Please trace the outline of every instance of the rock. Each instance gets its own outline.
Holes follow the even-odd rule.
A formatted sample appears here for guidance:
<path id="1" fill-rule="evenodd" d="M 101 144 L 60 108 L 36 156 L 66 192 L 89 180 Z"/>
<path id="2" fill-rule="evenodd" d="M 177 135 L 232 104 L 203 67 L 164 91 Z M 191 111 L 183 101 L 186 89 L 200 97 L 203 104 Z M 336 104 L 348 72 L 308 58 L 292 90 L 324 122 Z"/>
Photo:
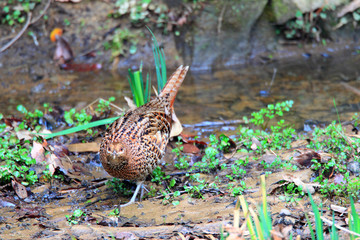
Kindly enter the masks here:
<path id="1" fill-rule="evenodd" d="M 291 212 L 287 209 L 281 209 L 280 213 L 278 214 L 281 216 L 290 216 L 291 214 Z"/>
<path id="2" fill-rule="evenodd" d="M 355 161 L 351 161 L 353 162 L 349 162 L 347 166 L 347 169 L 351 172 L 356 175 L 359 175 L 360 171 L 360 163 Z"/>
<path id="3" fill-rule="evenodd" d="M 243 59 L 250 53 L 250 48 L 249 37 L 250 33 L 267 4 L 266 0 L 253 1 L 249 0 L 233 1 L 221 1 L 214 4 L 205 5 L 205 8 L 199 17 L 195 19 L 195 26 L 201 26 L 201 28 L 195 28 L 188 33 L 189 37 L 188 45 L 183 45 L 184 53 L 192 51 L 192 60 L 190 56 L 185 57 L 184 62 L 192 61 L 192 69 L 208 69 L 212 67 L 218 67 L 222 65 L 232 65 L 236 63 L 242 63 Z M 181 37 L 185 39 L 186 35 Z"/>
<path id="4" fill-rule="evenodd" d="M 345 0 L 327 0 L 329 1 L 321 0 L 273 0 L 271 5 L 273 20 L 278 24 L 283 24 L 290 19 L 295 17 L 296 11 L 301 11 L 302 13 L 311 12 L 319 8 L 326 6 L 330 6 L 335 7 L 349 2 Z"/>

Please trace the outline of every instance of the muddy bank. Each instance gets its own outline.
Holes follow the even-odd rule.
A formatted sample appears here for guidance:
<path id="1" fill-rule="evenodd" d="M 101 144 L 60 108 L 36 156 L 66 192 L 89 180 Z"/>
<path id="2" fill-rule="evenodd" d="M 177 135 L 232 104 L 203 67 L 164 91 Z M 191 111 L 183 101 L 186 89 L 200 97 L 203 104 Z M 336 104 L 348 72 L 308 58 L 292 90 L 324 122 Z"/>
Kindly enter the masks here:
<path id="1" fill-rule="evenodd" d="M 191 65 L 192 71 L 215 69 L 250 64 L 262 64 L 284 59 L 293 59 L 323 54 L 332 55 L 336 52 L 351 49 L 355 51 L 359 48 L 360 29 L 349 24 L 335 30 L 327 25 L 328 32 L 324 42 L 310 41 L 303 39 L 292 41 L 285 40 L 282 35 L 277 34 L 277 24 L 291 18 L 291 15 L 284 17 L 277 16 L 277 20 L 272 20 L 268 9 L 273 7 L 272 14 L 279 14 L 276 9 L 266 1 L 258 1 L 256 5 L 245 1 L 229 7 L 225 2 L 219 1 L 215 3 L 204 2 L 199 6 L 190 9 L 183 25 L 175 25 L 172 30 L 166 34 L 162 34 L 162 30 L 153 27 L 156 37 L 164 49 L 169 68 L 175 68 L 181 64 Z M 54 27 L 61 27 L 65 29 L 64 37 L 69 41 L 76 56 L 75 62 L 101 63 L 104 69 L 120 70 L 140 65 L 141 60 L 146 66 L 153 67 L 153 58 L 151 36 L 144 25 L 134 27 L 128 18 L 110 18 L 108 14 L 115 11 L 113 3 L 101 1 L 83 1 L 77 4 L 52 3 L 47 12 L 48 19 L 38 21 L 27 29 L 35 34 L 37 46 L 33 37 L 25 34 L 7 50 L 0 54 L 0 71 L 4 74 L 28 73 L 34 77 L 53 73 L 59 71 L 52 59 L 55 47 L 48 37 Z M 110 41 L 116 28 L 123 29 L 129 29 L 136 36 L 136 53 L 129 54 L 130 43 L 124 42 L 125 46 L 123 54 L 116 58 L 111 57 L 111 50 L 105 50 L 104 44 Z M 1 45 L 5 44 L 19 32 L 22 26 L 12 28 L 3 24 L 0 30 L 1 39 Z M 177 13 L 178 17 L 184 15 L 184 5 L 166 2 L 170 11 Z M 46 3 L 44 1 L 32 14 L 37 15 Z M 93 52 L 95 57 L 88 58 L 84 54 Z"/>

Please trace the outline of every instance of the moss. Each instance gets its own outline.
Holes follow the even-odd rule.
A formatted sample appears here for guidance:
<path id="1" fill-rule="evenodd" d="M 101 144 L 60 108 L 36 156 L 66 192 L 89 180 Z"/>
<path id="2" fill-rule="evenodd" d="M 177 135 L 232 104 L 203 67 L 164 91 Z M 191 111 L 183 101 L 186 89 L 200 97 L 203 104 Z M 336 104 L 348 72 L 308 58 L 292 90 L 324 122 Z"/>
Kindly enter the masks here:
<path id="1" fill-rule="evenodd" d="M 281 24 L 285 22 L 290 18 L 296 15 L 295 14 L 295 13 L 298 8 L 297 7 L 294 3 L 290 1 L 280 0 L 273 0 L 270 7 L 272 10 L 273 21 L 279 24 Z"/>

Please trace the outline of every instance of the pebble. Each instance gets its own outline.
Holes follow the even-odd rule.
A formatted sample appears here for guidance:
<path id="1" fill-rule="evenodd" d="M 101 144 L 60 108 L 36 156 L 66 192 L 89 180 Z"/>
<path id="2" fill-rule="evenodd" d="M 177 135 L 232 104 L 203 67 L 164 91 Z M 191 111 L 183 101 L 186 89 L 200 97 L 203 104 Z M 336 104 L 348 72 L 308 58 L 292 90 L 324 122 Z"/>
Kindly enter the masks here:
<path id="1" fill-rule="evenodd" d="M 280 213 L 278 214 L 281 216 L 290 216 L 291 214 L 291 212 L 287 209 L 281 209 Z"/>
<path id="2" fill-rule="evenodd" d="M 360 163 L 355 161 L 352 161 L 348 163 L 347 168 L 350 172 L 356 175 L 359 175 L 360 171 Z"/>

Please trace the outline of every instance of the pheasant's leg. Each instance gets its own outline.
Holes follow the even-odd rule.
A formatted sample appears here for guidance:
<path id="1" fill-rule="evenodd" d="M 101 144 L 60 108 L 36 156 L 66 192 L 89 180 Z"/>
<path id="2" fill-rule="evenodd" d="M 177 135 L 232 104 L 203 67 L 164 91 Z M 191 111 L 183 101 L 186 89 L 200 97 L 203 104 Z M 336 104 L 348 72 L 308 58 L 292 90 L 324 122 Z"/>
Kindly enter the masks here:
<path id="1" fill-rule="evenodd" d="M 131 199 L 128 203 L 121 205 L 119 205 L 120 208 L 130 205 L 134 203 L 135 203 L 136 197 L 141 187 L 142 187 L 143 181 L 139 181 L 141 182 L 137 182 L 137 186 L 135 191 Z"/>

